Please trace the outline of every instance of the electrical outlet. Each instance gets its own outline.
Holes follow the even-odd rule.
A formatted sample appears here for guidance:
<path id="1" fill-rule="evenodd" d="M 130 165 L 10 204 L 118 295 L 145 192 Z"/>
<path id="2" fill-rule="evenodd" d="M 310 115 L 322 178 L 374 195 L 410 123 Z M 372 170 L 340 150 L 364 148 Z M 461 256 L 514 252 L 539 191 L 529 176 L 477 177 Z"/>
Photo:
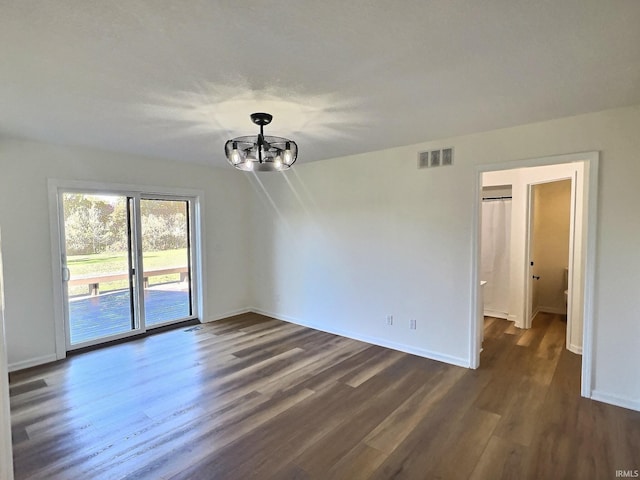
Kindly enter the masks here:
<path id="1" fill-rule="evenodd" d="M 393 315 L 387 315 L 386 317 L 386 321 L 387 325 L 393 325 Z"/>
<path id="2" fill-rule="evenodd" d="M 416 328 L 416 321 L 415 319 L 411 319 L 410 322 L 410 329 L 415 330 Z"/>

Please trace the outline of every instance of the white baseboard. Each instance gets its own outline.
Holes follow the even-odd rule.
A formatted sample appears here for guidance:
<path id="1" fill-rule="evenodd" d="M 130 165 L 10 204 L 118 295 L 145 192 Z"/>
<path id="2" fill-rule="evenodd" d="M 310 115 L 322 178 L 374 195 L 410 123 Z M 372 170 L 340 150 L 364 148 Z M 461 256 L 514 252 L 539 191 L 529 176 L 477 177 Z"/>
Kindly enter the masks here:
<path id="1" fill-rule="evenodd" d="M 230 311 L 225 313 L 217 314 L 213 316 L 208 316 L 206 320 L 202 320 L 201 323 L 207 323 L 220 320 L 239 315 L 249 313 L 256 310 L 249 308 L 243 308 L 238 310 Z"/>
<path id="2" fill-rule="evenodd" d="M 509 315 L 503 312 L 501 312 L 490 310 L 484 310 L 483 314 L 490 317 L 499 318 L 509 320 Z"/>
<path id="3" fill-rule="evenodd" d="M 249 309 L 256 313 L 317 330 L 349 338 L 371 344 L 376 345 L 438 361 L 466 368 L 470 368 L 470 363 L 468 359 L 452 356 L 391 341 L 382 338 L 369 336 L 346 330 L 329 328 L 284 315 L 281 315 L 256 308 Z"/>
<path id="4" fill-rule="evenodd" d="M 38 357 L 31 359 L 25 360 L 20 362 L 12 363 L 8 365 L 8 371 L 12 372 L 29 368 L 53 362 L 58 359 L 55 353 L 49 355 Z"/>
<path id="5" fill-rule="evenodd" d="M 569 344 L 568 349 L 570 351 L 573 353 L 580 355 L 582 355 L 582 346 L 575 345 L 573 344 Z"/>
<path id="6" fill-rule="evenodd" d="M 591 394 L 592 399 L 617 406 L 637 411 L 640 411 L 640 400 L 636 399 L 631 399 L 626 397 L 622 397 L 595 390 Z"/>
<path id="7" fill-rule="evenodd" d="M 507 320 L 514 322 L 514 323 L 518 328 L 522 328 L 522 327 L 518 322 L 519 319 L 517 315 L 509 314 L 507 316 Z"/>

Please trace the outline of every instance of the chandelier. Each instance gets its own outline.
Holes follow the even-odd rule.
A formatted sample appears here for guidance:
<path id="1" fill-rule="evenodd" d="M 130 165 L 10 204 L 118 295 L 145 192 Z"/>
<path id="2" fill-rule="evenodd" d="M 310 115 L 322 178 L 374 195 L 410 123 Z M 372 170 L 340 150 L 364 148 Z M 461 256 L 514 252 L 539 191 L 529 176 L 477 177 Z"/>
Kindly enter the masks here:
<path id="1" fill-rule="evenodd" d="M 239 170 L 248 171 L 281 171 L 289 169 L 297 159 L 298 148 L 294 141 L 281 137 L 264 135 L 264 126 L 270 124 L 273 118 L 271 114 L 265 113 L 254 113 L 250 115 L 252 122 L 260 127 L 260 133 L 256 136 L 242 136 L 227 141 L 225 145 L 225 153 L 229 163 Z"/>

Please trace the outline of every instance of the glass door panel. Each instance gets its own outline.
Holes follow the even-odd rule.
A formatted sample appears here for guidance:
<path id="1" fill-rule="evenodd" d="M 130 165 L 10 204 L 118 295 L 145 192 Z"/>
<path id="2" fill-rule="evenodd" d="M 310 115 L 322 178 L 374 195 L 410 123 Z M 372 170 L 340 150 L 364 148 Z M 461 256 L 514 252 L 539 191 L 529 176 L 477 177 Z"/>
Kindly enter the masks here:
<path id="1" fill-rule="evenodd" d="M 62 194 L 64 233 L 63 277 L 66 281 L 65 300 L 68 317 L 68 340 L 71 346 L 95 343 L 99 340 L 131 332 L 137 327 L 134 312 L 134 284 L 131 248 L 132 242 L 131 225 L 133 198 L 120 195 L 99 195 L 67 192 Z"/>
<path id="2" fill-rule="evenodd" d="M 144 298 L 144 315 L 146 328 L 150 328 L 186 319 L 192 316 L 192 312 L 189 210 L 189 202 L 185 200 L 147 199 L 142 198 L 140 202 L 140 211 L 141 227 Z"/>

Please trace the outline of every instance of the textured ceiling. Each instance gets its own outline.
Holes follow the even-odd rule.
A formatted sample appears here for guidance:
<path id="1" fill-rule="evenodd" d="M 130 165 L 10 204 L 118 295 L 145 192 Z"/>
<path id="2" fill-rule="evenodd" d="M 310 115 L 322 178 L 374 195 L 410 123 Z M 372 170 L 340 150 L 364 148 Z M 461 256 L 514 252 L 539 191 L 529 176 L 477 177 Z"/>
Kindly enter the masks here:
<path id="1" fill-rule="evenodd" d="M 519 124 L 640 103 L 640 0 L 438 0 L 342 0 L 211 1 L 0 0 L 0 134 L 224 166 L 223 142 L 230 137 L 255 133 L 248 114 L 266 110 L 275 116 L 266 134 L 292 137 L 300 146 L 300 161 L 312 161 Z"/>

